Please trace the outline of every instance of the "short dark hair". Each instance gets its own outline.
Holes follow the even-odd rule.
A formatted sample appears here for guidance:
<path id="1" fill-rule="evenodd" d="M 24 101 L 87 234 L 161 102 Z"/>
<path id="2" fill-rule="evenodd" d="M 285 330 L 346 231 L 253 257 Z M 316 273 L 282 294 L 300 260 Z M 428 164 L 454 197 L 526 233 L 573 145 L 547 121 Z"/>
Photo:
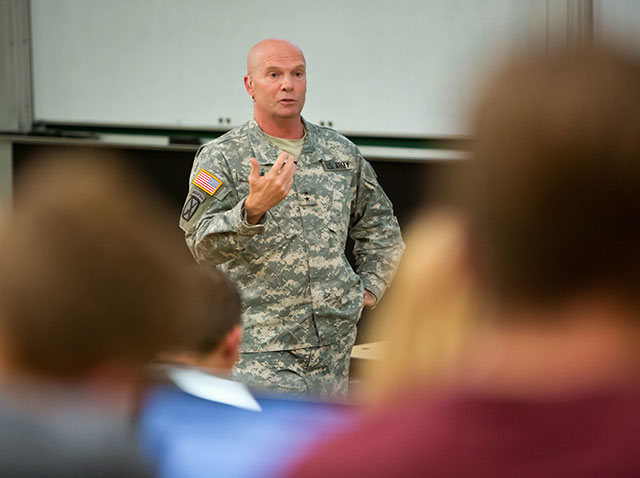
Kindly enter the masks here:
<path id="1" fill-rule="evenodd" d="M 109 155 L 70 159 L 50 158 L 30 164 L 28 173 L 18 181 L 14 212 L 0 236 L 0 326 L 10 359 L 19 367 L 40 375 L 80 377 L 111 360 L 122 360 L 141 365 L 182 339 L 185 311 L 190 304 L 193 275 L 193 261 L 163 203 L 153 190 Z"/>
<path id="2" fill-rule="evenodd" d="M 482 282 L 500 300 L 552 305 L 580 294 L 596 290 L 608 292 L 637 304 L 640 295 L 640 61 L 610 49 L 585 47 L 568 52 L 540 52 L 512 62 L 488 88 L 478 105 L 475 118 L 474 158 L 466 171 L 463 202 L 469 218 L 472 253 Z"/>
<path id="3" fill-rule="evenodd" d="M 199 266 L 199 282 L 195 285 L 194 299 L 198 303 L 192 304 L 192 308 L 194 316 L 190 322 L 194 325 L 190 332 L 186 344 L 187 351 L 201 355 L 206 355 L 216 350 L 226 335 L 236 326 L 241 325 L 241 315 L 242 309 L 240 296 L 234 284 L 220 271 L 213 266 L 204 264 Z"/>

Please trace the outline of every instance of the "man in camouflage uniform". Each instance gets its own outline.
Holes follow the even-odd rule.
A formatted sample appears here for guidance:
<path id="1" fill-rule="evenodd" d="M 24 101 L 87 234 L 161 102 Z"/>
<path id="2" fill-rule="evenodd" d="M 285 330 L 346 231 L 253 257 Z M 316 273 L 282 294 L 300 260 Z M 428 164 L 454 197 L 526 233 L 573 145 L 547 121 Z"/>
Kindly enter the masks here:
<path id="1" fill-rule="evenodd" d="M 244 336 L 235 377 L 248 383 L 280 391 L 325 395 L 343 395 L 347 388 L 350 354 L 356 335 L 356 325 L 363 307 L 375 305 L 390 282 L 400 260 L 404 247 L 391 203 L 378 183 L 373 169 L 351 142 L 333 130 L 308 123 L 301 116 L 306 90 L 306 63 L 300 48 L 284 40 L 269 39 L 256 44 L 249 53 L 244 86 L 254 102 L 254 119 L 201 147 L 196 156 L 190 179 L 190 189 L 180 220 L 188 245 L 197 261 L 215 264 L 235 282 L 241 292 L 244 308 Z M 347 234 L 354 240 L 355 273 L 344 256 Z"/>

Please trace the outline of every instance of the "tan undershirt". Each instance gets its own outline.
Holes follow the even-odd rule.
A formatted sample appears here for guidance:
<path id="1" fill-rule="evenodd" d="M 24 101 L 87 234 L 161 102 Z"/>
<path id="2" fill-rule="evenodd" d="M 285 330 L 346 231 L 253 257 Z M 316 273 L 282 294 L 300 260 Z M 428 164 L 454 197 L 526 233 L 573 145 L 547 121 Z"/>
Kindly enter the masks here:
<path id="1" fill-rule="evenodd" d="M 288 139 L 275 137 L 263 132 L 268 141 L 273 144 L 282 151 L 286 152 L 293 156 L 297 159 L 300 155 L 303 148 L 304 141 L 306 137 L 306 128 L 305 132 L 302 138 L 298 139 Z"/>

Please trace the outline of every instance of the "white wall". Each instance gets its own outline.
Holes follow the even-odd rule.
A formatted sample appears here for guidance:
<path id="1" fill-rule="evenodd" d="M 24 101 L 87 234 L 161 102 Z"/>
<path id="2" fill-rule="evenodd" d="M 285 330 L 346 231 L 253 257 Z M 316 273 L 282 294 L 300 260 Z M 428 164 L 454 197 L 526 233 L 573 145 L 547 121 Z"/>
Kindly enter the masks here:
<path id="1" fill-rule="evenodd" d="M 597 41 L 606 42 L 614 42 L 623 46 L 634 53 L 640 56 L 640 2 L 636 0 L 595 0 L 594 7 L 594 35 Z"/>
<path id="2" fill-rule="evenodd" d="M 308 93 L 304 116 L 314 122 L 331 120 L 336 129 L 348 133 L 437 137 L 464 134 L 464 107 L 489 65 L 502 59 L 508 50 L 529 44 L 533 27 L 544 25 L 545 3 L 515 0 L 216 0 L 31 0 L 34 110 L 35 121 L 178 127 L 219 127 L 218 117 L 231 118 L 231 126 L 241 124 L 251 116 L 251 103 L 243 88 L 246 52 L 256 42 L 270 35 L 289 39 L 302 46 L 308 61 Z"/>

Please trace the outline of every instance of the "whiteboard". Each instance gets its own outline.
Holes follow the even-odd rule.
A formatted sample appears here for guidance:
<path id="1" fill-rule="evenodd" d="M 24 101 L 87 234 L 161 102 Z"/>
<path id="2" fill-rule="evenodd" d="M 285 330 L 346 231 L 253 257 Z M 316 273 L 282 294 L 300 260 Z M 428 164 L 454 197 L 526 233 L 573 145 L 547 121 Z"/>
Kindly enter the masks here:
<path id="1" fill-rule="evenodd" d="M 492 64 L 502 59 L 511 49 L 525 46 L 531 39 L 532 25 L 542 25 L 545 13 L 539 2 L 510 0 L 152 0 L 31 0 L 34 117 L 35 121 L 200 129 L 224 129 L 244 123 L 252 115 L 252 103 L 243 86 L 247 52 L 252 45 L 266 37 L 286 38 L 302 46 L 308 65 L 308 94 L 303 116 L 314 123 L 331 121 L 335 129 L 350 134 L 426 137 L 444 137 L 465 134 L 464 117 L 469 98 Z"/>
<path id="2" fill-rule="evenodd" d="M 622 48 L 628 53 L 636 56 L 640 56 L 640 3 L 636 0 L 599 0 L 594 3 L 594 28 L 596 41 L 607 43 L 612 43 Z"/>

